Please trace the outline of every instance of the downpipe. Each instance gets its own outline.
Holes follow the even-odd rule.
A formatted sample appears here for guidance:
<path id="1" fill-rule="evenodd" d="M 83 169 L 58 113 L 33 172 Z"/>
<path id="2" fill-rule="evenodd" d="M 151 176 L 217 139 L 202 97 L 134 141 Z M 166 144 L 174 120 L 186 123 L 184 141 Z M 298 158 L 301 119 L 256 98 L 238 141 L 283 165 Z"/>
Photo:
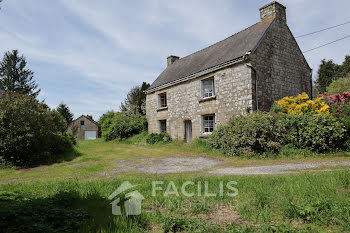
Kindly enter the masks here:
<path id="1" fill-rule="evenodd" d="M 252 64 L 247 62 L 247 58 L 251 53 L 250 51 L 248 52 L 244 55 L 244 63 L 245 65 L 253 70 L 255 74 L 255 90 L 256 94 L 255 98 L 256 102 L 256 111 L 260 110 L 259 109 L 258 92 L 258 74 L 256 70 L 252 65 L 250 65 Z"/>

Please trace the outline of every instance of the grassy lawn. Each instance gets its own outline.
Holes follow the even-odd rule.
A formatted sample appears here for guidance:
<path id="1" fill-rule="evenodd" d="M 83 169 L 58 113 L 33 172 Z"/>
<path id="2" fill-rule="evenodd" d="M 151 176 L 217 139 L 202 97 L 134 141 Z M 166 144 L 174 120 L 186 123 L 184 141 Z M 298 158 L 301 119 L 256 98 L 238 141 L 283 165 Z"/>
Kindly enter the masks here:
<path id="1" fill-rule="evenodd" d="M 17 182 L 52 181 L 71 179 L 85 180 L 90 179 L 97 179 L 112 178 L 102 174 L 103 172 L 108 171 L 119 166 L 118 161 L 135 159 L 156 158 L 160 158 L 178 156 L 200 156 L 217 159 L 222 162 L 215 167 L 236 167 L 253 166 L 277 164 L 285 162 L 299 162 L 350 160 L 350 152 L 345 152 L 325 154 L 315 154 L 307 152 L 290 156 L 282 156 L 270 158 L 249 158 L 227 157 L 220 152 L 211 150 L 205 147 L 200 141 L 196 141 L 190 144 L 178 143 L 176 142 L 168 144 L 148 145 L 138 145 L 125 142 L 104 142 L 102 139 L 93 141 L 80 141 L 76 147 L 76 153 L 66 156 L 73 159 L 69 161 L 27 169 L 18 169 L 12 168 L 4 169 L 0 169 L 0 183 Z M 190 172 L 183 175 L 194 177 L 206 175 L 206 170 L 199 172 Z M 140 175 L 133 172 L 121 172 L 118 176 L 138 177 Z M 174 175 L 162 175 L 166 177 L 174 177 Z"/>
<path id="2" fill-rule="evenodd" d="M 4 232 L 49 232 L 53 228 L 61 232 L 91 232 L 244 232 L 343 232 L 350 231 L 350 170 L 340 171 L 277 176 L 229 177 L 166 178 L 162 177 L 141 177 L 130 179 L 121 178 L 109 180 L 101 180 L 85 181 L 71 180 L 51 182 L 36 181 L 30 184 L 25 183 L 7 184 L 1 185 L 1 212 L 2 220 L 0 226 Z M 133 184 L 139 184 L 137 190 L 145 197 L 141 216 L 120 217 L 112 215 L 110 202 L 107 198 L 122 182 L 127 180 Z M 208 182 L 208 193 L 217 193 L 220 188 L 219 182 L 237 181 L 238 196 L 233 197 L 204 197 L 204 186 L 200 191 L 202 195 L 198 196 L 197 185 L 187 186 L 186 191 L 195 193 L 194 197 L 187 197 L 179 191 L 179 196 L 173 195 L 164 196 L 164 192 L 158 191 L 156 197 L 152 196 L 152 184 L 154 180 L 163 181 L 162 187 L 165 191 L 170 181 L 174 182 L 175 186 L 180 190 L 183 183 L 188 180 L 192 181 L 196 184 Z"/>
<path id="3" fill-rule="evenodd" d="M 348 159 L 349 153 L 320 155 L 314 154 L 296 155 L 289 158 L 281 156 L 276 158 L 228 158 L 216 151 L 210 151 L 198 141 L 190 144 L 176 143 L 161 145 L 139 145 L 98 140 L 79 142 L 76 149 L 79 156 L 69 161 L 27 169 L 0 169 L 0 188 L 1 215 L 0 232 L 350 232 L 350 171 L 345 167 L 336 171 L 267 176 L 209 176 L 205 171 L 158 175 L 129 172 L 118 173 L 113 176 L 106 176 L 99 173 L 115 168 L 116 162 L 136 158 L 155 158 L 177 156 L 201 156 L 218 159 L 224 162 L 217 167 L 231 166 L 265 165 L 287 162 L 342 160 Z M 108 196 L 125 181 L 130 181 L 144 197 L 141 216 L 112 216 L 112 206 Z M 220 182 L 226 184 L 231 181 L 236 182 L 237 196 L 231 197 L 226 195 L 204 196 L 205 192 L 218 194 L 221 189 L 224 193 L 231 191 L 225 186 L 221 187 Z M 171 194 L 165 197 L 164 192 L 172 181 L 179 195 Z M 161 191 L 157 191 L 156 196 L 152 196 L 152 181 L 161 181 Z M 191 198 L 180 191 L 185 181 L 193 182 L 185 188 L 188 193 L 195 193 Z"/>

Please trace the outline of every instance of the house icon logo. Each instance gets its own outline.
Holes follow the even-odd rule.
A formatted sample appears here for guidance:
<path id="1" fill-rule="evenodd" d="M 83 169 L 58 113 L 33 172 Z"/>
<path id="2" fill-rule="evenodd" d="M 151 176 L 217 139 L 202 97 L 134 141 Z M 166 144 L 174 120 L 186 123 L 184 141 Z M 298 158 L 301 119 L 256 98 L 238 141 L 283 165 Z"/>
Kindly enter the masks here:
<path id="1" fill-rule="evenodd" d="M 113 201 L 111 202 L 112 208 L 112 214 L 115 215 L 127 215 L 125 216 L 134 215 L 140 215 L 141 213 L 141 204 L 144 199 L 143 195 L 142 195 L 136 190 L 133 189 L 139 185 L 131 185 L 128 181 L 124 181 L 126 182 L 123 182 L 121 186 L 120 186 L 110 195 L 108 199 Z"/>

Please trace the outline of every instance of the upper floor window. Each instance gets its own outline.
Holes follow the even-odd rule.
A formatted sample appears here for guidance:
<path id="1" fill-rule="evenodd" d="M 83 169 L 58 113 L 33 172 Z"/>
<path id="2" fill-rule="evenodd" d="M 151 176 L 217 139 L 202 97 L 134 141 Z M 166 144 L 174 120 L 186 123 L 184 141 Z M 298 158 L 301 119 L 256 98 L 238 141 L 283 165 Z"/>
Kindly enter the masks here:
<path id="1" fill-rule="evenodd" d="M 80 122 L 80 128 L 83 128 L 81 129 L 85 128 L 85 123 L 82 119 Z"/>
<path id="2" fill-rule="evenodd" d="M 158 121 L 159 127 L 159 131 L 158 129 L 159 133 L 166 133 L 167 131 L 167 121 L 165 120 L 160 120 Z"/>
<path id="3" fill-rule="evenodd" d="M 201 81 L 201 97 L 204 98 L 214 97 L 215 95 L 215 89 L 214 82 L 214 78 L 210 78 Z"/>
<path id="4" fill-rule="evenodd" d="M 163 108 L 167 107 L 167 95 L 166 93 L 162 93 L 158 95 L 158 106 L 159 108 Z"/>

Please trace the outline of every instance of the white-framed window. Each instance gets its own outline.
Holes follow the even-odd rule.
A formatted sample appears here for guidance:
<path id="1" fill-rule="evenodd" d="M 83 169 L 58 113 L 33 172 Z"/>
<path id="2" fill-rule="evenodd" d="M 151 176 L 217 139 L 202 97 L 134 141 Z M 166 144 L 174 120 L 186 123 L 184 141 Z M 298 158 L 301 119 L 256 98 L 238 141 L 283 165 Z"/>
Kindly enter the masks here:
<path id="1" fill-rule="evenodd" d="M 201 118 L 201 133 L 204 134 L 211 134 L 214 130 L 216 127 L 215 118 L 215 114 L 210 114 L 206 115 L 202 115 Z"/>
<path id="2" fill-rule="evenodd" d="M 166 133 L 167 131 L 167 120 L 159 120 L 158 123 L 158 129 L 159 133 Z"/>
<path id="3" fill-rule="evenodd" d="M 201 98 L 203 99 L 213 97 L 215 96 L 215 90 L 214 79 L 213 77 L 211 78 L 205 79 L 201 81 Z"/>
<path id="4" fill-rule="evenodd" d="M 163 108 L 167 107 L 167 95 L 166 93 L 162 93 L 158 95 L 158 106 L 159 108 Z"/>

